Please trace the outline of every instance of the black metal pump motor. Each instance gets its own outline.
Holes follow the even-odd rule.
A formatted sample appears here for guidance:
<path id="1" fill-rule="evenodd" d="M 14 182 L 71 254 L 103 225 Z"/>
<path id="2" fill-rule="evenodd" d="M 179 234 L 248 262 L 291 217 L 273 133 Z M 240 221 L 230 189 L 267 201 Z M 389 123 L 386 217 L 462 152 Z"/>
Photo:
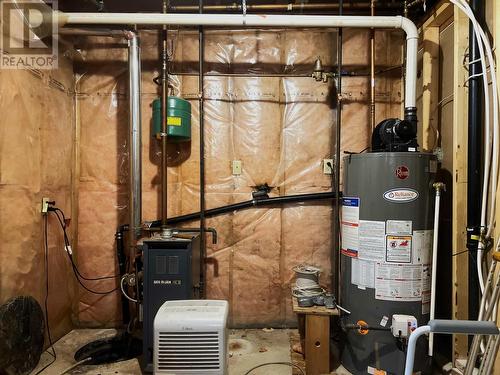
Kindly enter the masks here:
<path id="1" fill-rule="evenodd" d="M 389 152 L 414 152 L 418 151 L 418 144 L 416 138 L 416 126 L 410 121 L 392 118 L 384 120 L 377 125 L 374 130 L 372 136 L 372 152 L 378 152 L 382 151 Z"/>

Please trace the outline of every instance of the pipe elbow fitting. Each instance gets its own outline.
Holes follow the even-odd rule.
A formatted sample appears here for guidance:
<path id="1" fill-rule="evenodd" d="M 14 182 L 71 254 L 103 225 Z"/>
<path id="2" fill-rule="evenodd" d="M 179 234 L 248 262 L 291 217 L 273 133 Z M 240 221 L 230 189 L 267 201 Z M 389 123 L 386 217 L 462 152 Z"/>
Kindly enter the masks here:
<path id="1" fill-rule="evenodd" d="M 135 31 L 131 30 L 124 30 L 123 33 L 125 38 L 129 41 L 138 38 L 138 34 Z"/>
<path id="2" fill-rule="evenodd" d="M 437 182 L 433 184 L 433 188 L 437 191 L 435 192 L 446 191 L 446 185 L 442 182 Z"/>
<path id="3" fill-rule="evenodd" d="M 406 39 L 416 39 L 418 42 L 418 30 L 414 22 L 407 18 L 402 16 L 398 16 L 400 19 L 401 25 L 401 29 L 405 31 L 406 35 Z"/>

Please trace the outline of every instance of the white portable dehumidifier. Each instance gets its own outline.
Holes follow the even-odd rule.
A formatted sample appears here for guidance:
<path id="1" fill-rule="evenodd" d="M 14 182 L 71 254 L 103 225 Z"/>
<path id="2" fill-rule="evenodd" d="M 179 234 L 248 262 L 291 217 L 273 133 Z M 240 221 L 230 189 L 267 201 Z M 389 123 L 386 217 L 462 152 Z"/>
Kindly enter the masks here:
<path id="1" fill-rule="evenodd" d="M 228 305 L 227 301 L 215 300 L 178 300 L 176 301 L 166 301 L 158 311 L 154 320 L 154 374 L 191 374 L 196 375 L 205 374 L 227 375 L 227 329 Z"/>

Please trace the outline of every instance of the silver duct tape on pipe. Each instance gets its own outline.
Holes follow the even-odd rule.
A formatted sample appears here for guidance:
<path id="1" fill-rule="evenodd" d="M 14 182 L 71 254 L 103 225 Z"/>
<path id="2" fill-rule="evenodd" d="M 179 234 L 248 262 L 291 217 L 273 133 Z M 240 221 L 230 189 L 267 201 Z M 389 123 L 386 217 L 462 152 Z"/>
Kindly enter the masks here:
<path id="1" fill-rule="evenodd" d="M 141 235 L 142 211 L 142 191 L 141 187 L 142 181 L 141 142 L 141 108 L 140 104 L 141 92 L 140 81 L 141 71 L 139 37 L 133 32 L 127 32 L 126 36 L 128 40 L 129 62 L 129 168 L 129 189 L 130 193 L 129 200 L 129 210 L 131 241 L 131 245 L 135 246 L 135 240 Z"/>
<path id="2" fill-rule="evenodd" d="M 182 14 L 134 13 L 69 13 L 57 12 L 56 17 L 59 25 L 79 24 L 134 25 L 168 25 L 201 26 L 214 26 L 225 27 L 229 26 L 246 27 L 308 27 L 319 28 L 332 27 L 361 28 L 400 28 L 406 32 L 406 53 L 405 108 L 416 108 L 416 91 L 418 32 L 414 23 L 405 17 L 397 16 L 329 16 L 301 15 L 257 15 L 211 14 Z"/>

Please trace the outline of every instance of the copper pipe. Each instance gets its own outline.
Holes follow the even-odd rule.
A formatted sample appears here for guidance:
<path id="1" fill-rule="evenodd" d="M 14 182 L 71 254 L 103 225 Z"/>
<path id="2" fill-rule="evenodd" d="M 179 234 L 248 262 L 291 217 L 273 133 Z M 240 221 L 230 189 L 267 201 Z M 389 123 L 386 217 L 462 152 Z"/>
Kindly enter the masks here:
<path id="1" fill-rule="evenodd" d="M 406 76 L 405 72 L 406 66 L 406 51 L 407 53 L 406 45 L 407 44 L 403 43 L 401 48 L 402 54 L 402 68 L 401 75 L 402 85 L 405 86 L 406 82 Z M 406 0 L 404 2 L 403 14 L 406 19 L 407 19 L 409 10 L 408 9 L 408 1 Z"/>
<path id="2" fill-rule="evenodd" d="M 334 160 L 335 170 L 333 175 L 332 190 L 336 197 L 334 201 L 331 219 L 332 231 L 332 251 L 331 260 L 332 290 L 339 299 L 342 297 L 340 293 L 340 276 L 341 272 L 340 261 L 340 208 L 341 204 L 340 191 L 340 172 L 341 156 L 342 104 L 342 87 L 343 51 L 343 28 L 339 28 L 337 35 L 336 57 L 337 61 L 336 94 L 337 92 L 336 103 L 336 123 L 332 132 L 332 138 L 336 140 L 334 148 L 335 156 Z M 343 0 L 339 0 L 339 15 L 343 15 Z"/>
<path id="3" fill-rule="evenodd" d="M 372 132 L 375 128 L 375 30 L 372 28 L 370 31 L 370 122 Z M 375 16 L 375 0 L 371 0 L 370 7 L 370 12 L 371 16 Z"/>
<path id="4" fill-rule="evenodd" d="M 161 167 L 160 175 L 161 177 L 161 212 L 162 228 L 167 228 L 168 201 L 168 180 L 167 145 L 167 132 L 168 134 L 167 117 L 168 91 L 168 71 L 167 67 L 168 61 L 167 40 L 168 36 L 167 26 L 164 25 L 161 32 L 161 44 L 162 48 L 161 53 L 162 62 L 161 73 Z M 167 12 L 167 0 L 163 0 L 163 13 Z"/>
<path id="5" fill-rule="evenodd" d="M 247 4 L 247 12 L 256 11 L 286 11 L 315 10 L 339 10 L 340 8 L 339 3 L 302 3 L 300 4 Z M 235 11 L 242 12 L 242 5 L 234 3 L 230 5 L 203 5 L 203 11 Z M 345 10 L 367 10 L 371 8 L 371 2 L 351 2 L 343 6 Z M 170 11 L 198 11 L 200 6 L 194 5 L 179 5 L 177 6 L 170 6 Z M 384 6 L 391 9 L 401 9 L 400 5 L 389 3 Z"/>
<path id="6" fill-rule="evenodd" d="M 204 69 L 205 45 L 204 30 L 203 26 L 200 26 L 198 35 L 199 49 L 199 74 L 198 78 L 199 100 L 199 133 L 200 172 L 199 176 L 200 180 L 200 236 L 200 274 L 199 297 L 202 298 L 206 298 L 206 265 L 205 261 L 207 257 L 207 252 L 205 230 L 205 224 L 206 220 L 205 215 L 206 204 L 205 199 L 205 146 L 204 113 Z M 199 13 L 203 14 L 203 0 L 199 0 Z"/>
<path id="7" fill-rule="evenodd" d="M 93 36 L 116 37 L 126 37 L 127 30 L 108 29 L 100 28 L 90 28 L 68 27 L 58 28 L 58 34 L 63 35 Z"/>

